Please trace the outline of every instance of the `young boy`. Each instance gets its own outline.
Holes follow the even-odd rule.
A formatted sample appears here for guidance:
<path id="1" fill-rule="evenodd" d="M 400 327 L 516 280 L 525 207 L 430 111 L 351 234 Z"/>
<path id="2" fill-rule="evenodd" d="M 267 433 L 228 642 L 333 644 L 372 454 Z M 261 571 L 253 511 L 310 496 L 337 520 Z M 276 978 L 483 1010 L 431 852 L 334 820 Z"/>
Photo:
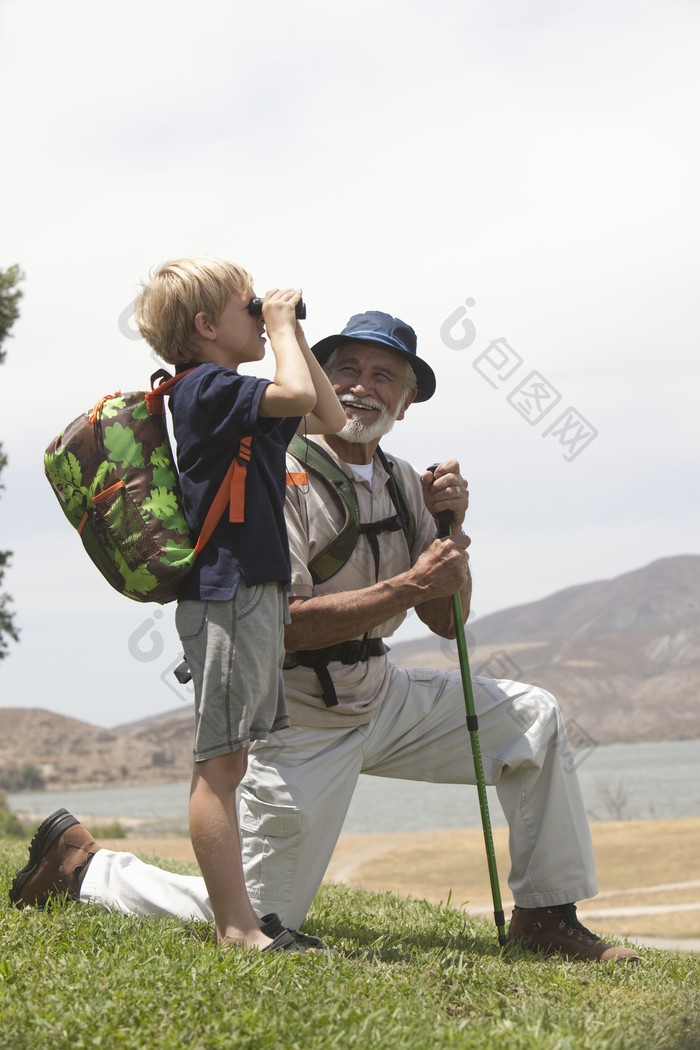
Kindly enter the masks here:
<path id="1" fill-rule="evenodd" d="M 264 932 L 248 898 L 242 869 L 235 791 L 246 771 L 248 742 L 289 725 L 282 684 L 283 624 L 289 621 L 285 590 L 289 587 L 290 565 L 284 515 L 286 447 L 297 429 L 311 433 L 335 432 L 345 424 L 345 415 L 325 375 L 311 353 L 294 311 L 301 291 L 271 289 L 264 298 L 261 318 L 248 312 L 254 281 L 244 269 L 229 261 L 208 257 L 172 261 L 162 266 L 142 289 L 135 313 L 141 334 L 161 357 L 181 371 L 196 367 L 174 387 L 170 401 L 186 517 L 194 535 L 198 534 L 211 503 L 244 436 L 253 436 L 246 478 L 243 521 L 230 521 L 226 511 L 206 547 L 202 550 L 179 595 L 176 622 L 195 689 L 195 745 L 189 816 L 192 844 L 209 893 L 219 942 L 224 946 L 238 944 L 266 950 L 300 950 L 290 932 L 280 927 Z M 266 333 L 276 360 L 273 381 L 238 373 L 239 365 L 264 358 Z"/>

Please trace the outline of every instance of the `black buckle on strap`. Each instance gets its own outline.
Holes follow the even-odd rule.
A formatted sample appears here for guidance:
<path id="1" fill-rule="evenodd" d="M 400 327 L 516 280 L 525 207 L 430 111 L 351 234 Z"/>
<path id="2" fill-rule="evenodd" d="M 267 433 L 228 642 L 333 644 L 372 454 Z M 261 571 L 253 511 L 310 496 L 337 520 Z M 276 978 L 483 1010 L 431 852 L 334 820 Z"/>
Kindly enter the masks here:
<path id="1" fill-rule="evenodd" d="M 356 640 L 345 643 L 339 647 L 342 651 L 341 655 L 335 656 L 334 658 L 345 664 L 352 664 L 358 662 L 364 662 L 368 661 L 370 657 L 382 655 L 388 651 L 388 648 L 381 639 L 365 637 L 359 641 Z"/>
<path id="2" fill-rule="evenodd" d="M 383 655 L 390 650 L 380 638 L 364 637 L 360 640 L 355 640 L 315 650 L 303 650 L 286 654 L 284 662 L 284 669 L 292 669 L 298 666 L 304 666 L 314 669 L 321 685 L 324 703 L 327 707 L 336 706 L 338 702 L 331 676 L 328 670 L 328 664 L 334 661 L 349 665 L 359 662 L 366 662 L 370 657 Z"/>
<path id="3" fill-rule="evenodd" d="M 380 638 L 365 638 L 354 640 L 323 648 L 311 650 L 301 650 L 286 654 L 284 665 L 285 669 L 291 669 L 300 665 L 313 668 L 326 666 L 333 661 L 349 665 L 359 662 L 366 662 L 370 657 L 383 655 L 390 650 Z"/>

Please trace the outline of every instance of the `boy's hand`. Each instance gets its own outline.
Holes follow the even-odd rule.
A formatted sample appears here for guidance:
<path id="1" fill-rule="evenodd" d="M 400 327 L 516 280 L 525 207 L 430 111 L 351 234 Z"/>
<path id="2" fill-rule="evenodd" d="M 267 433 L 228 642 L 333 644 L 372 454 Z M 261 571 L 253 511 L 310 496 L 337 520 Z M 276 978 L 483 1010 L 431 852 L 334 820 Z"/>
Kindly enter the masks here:
<path id="1" fill-rule="evenodd" d="M 286 330 L 296 332 L 297 322 L 295 311 L 296 303 L 302 298 L 302 289 L 271 289 L 264 295 L 262 310 L 265 327 L 270 338 Z"/>

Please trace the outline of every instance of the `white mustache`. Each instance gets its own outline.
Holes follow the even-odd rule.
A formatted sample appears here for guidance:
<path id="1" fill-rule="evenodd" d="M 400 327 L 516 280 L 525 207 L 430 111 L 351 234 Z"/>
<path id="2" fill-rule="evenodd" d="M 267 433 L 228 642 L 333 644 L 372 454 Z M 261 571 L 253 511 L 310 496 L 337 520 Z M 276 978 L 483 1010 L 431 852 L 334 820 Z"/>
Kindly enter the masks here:
<path id="1" fill-rule="evenodd" d="M 344 405 L 351 407 L 358 407 L 382 411 L 385 407 L 376 400 L 369 397 L 356 397 L 352 395 L 339 395 L 339 401 Z"/>

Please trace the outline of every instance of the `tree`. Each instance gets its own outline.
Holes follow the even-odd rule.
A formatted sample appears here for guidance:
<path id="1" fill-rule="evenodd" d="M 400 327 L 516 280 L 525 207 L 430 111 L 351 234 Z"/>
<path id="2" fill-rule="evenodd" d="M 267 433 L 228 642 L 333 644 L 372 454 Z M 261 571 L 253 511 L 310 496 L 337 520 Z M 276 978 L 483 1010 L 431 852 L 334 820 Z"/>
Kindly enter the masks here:
<path id="1" fill-rule="evenodd" d="M 18 286 L 24 275 L 17 264 L 0 271 L 0 364 L 3 363 L 6 353 L 2 346 L 19 314 L 19 301 L 23 293 Z M 10 610 L 11 597 L 0 590 L 0 660 L 8 656 L 8 638 L 18 642 L 19 633 L 14 623 L 13 615 Z M 0 588 L 1 588 L 5 570 L 11 557 L 11 551 L 0 551 Z M 0 475 L 8 460 L 0 443 Z M 4 487 L 0 483 L 0 491 Z"/>
<path id="2" fill-rule="evenodd" d="M 10 809 L 3 791 L 0 791 L 0 837 L 26 837 L 27 831 L 16 816 Z"/>

